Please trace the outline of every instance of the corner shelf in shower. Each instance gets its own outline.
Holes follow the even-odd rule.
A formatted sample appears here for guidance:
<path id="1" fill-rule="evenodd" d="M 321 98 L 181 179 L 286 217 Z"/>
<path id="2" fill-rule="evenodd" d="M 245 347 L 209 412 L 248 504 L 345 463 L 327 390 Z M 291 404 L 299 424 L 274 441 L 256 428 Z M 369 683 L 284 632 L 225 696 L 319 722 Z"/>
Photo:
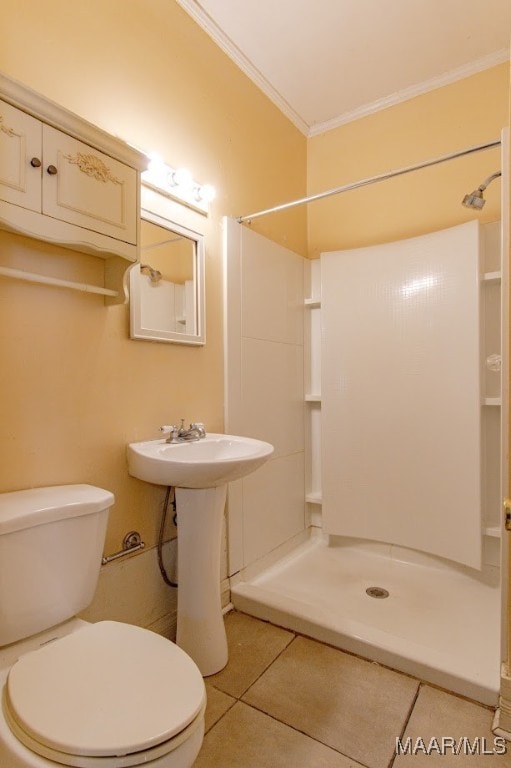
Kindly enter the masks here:
<path id="1" fill-rule="evenodd" d="M 486 285 L 499 284 L 501 283 L 502 274 L 501 271 L 493 271 L 491 272 L 487 272 L 482 275 L 481 279 Z"/>
<path id="2" fill-rule="evenodd" d="M 500 397 L 486 397 L 482 399 L 482 404 L 486 406 L 500 407 L 502 404 L 502 398 Z"/>
<path id="3" fill-rule="evenodd" d="M 304 322 L 305 383 L 305 455 L 306 459 L 305 504 L 307 511 L 308 525 L 321 528 L 322 501 L 321 478 L 321 415 L 322 411 L 321 380 L 321 318 L 322 310 L 321 287 L 321 263 L 319 259 L 307 262 L 304 274 L 305 295 L 303 301 L 305 313 Z"/>
<path id="4" fill-rule="evenodd" d="M 502 537 L 500 504 L 501 494 L 500 483 L 498 479 L 497 464 L 501 464 L 502 426 L 502 384 L 502 372 L 488 373 L 483 364 L 483 385 L 486 389 L 481 399 L 482 453 L 482 507 L 481 511 L 482 523 L 481 531 L 484 542 L 484 550 L 487 563 L 497 563 L 498 559 L 495 554 L 500 548 L 499 541 Z M 489 228 L 483 232 L 484 241 L 483 264 L 490 268 L 480 274 L 480 283 L 482 291 L 481 304 L 482 356 L 501 352 L 503 346 L 502 331 L 502 269 L 491 269 L 502 264 L 500 236 L 491 235 Z"/>
<path id="5" fill-rule="evenodd" d="M 501 539 L 501 528 L 497 525 L 492 525 L 490 526 L 483 527 L 483 535 L 489 537 Z"/>

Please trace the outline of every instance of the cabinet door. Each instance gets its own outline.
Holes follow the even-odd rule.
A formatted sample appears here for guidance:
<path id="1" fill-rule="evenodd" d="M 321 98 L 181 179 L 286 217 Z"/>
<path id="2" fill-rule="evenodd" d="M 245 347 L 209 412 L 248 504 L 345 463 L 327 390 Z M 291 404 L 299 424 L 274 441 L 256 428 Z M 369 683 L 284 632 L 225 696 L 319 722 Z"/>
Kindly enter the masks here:
<path id="1" fill-rule="evenodd" d="M 39 212 L 41 208 L 41 137 L 42 125 L 38 120 L 0 100 L 0 199 Z"/>
<path id="2" fill-rule="evenodd" d="M 137 174 L 135 170 L 87 145 L 64 134 L 47 125 L 43 125 L 43 213 L 66 222 L 131 243 L 136 244 L 137 222 Z"/>

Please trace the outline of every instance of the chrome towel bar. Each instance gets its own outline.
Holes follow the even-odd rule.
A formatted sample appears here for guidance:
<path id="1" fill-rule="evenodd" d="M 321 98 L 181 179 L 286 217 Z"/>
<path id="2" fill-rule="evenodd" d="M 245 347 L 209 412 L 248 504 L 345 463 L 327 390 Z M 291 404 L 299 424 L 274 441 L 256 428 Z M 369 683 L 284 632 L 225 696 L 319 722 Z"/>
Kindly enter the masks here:
<path id="1" fill-rule="evenodd" d="M 102 565 L 104 565 L 119 558 L 132 553 L 145 547 L 145 543 L 141 539 L 140 534 L 136 531 L 132 531 L 127 533 L 123 540 L 123 549 L 111 555 L 102 556 Z"/>

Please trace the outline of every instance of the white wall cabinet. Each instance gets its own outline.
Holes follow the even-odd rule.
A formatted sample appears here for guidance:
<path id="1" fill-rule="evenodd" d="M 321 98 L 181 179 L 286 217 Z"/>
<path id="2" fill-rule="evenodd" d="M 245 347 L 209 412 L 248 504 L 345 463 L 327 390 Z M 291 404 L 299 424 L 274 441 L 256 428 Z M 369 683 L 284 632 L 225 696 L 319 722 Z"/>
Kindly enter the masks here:
<path id="1" fill-rule="evenodd" d="M 110 261 L 105 267 L 105 286 L 119 290 L 123 301 L 122 283 L 125 267 L 138 259 L 140 206 L 140 174 L 147 164 L 146 157 L 140 152 L 7 77 L 0 74 L 0 228 L 95 255 Z"/>

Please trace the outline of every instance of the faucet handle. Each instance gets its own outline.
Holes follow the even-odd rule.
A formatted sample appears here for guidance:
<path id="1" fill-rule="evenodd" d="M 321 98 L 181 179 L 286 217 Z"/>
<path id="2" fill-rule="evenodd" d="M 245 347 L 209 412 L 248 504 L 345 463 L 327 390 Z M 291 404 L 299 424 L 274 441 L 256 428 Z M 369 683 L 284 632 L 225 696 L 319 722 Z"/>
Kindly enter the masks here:
<path id="1" fill-rule="evenodd" d="M 160 431 L 168 435 L 166 442 L 171 443 L 179 442 L 179 437 L 180 431 L 177 426 L 173 425 L 169 426 L 170 425 L 164 425 L 160 427 Z"/>
<path id="2" fill-rule="evenodd" d="M 200 422 L 193 422 L 195 423 L 191 423 L 190 428 L 196 430 L 201 438 L 206 436 L 206 432 L 204 423 Z"/>

